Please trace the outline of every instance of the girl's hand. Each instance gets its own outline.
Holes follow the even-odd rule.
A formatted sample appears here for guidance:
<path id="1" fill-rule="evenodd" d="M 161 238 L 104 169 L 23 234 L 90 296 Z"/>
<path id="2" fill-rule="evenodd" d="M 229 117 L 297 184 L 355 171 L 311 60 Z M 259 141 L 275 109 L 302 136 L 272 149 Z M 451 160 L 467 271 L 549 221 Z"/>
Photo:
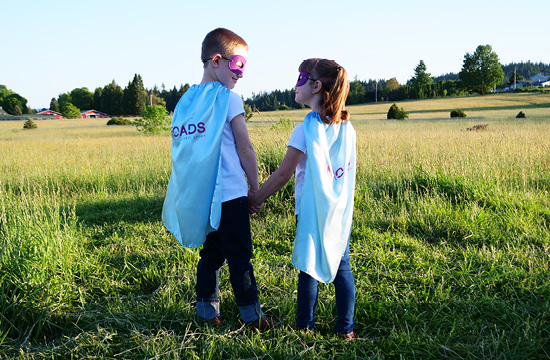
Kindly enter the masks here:
<path id="1" fill-rule="evenodd" d="M 258 200 L 255 195 L 256 195 L 257 190 L 255 191 L 249 189 L 248 196 L 249 213 L 253 214 L 256 213 L 263 208 L 264 204 L 265 203 L 259 203 Z"/>

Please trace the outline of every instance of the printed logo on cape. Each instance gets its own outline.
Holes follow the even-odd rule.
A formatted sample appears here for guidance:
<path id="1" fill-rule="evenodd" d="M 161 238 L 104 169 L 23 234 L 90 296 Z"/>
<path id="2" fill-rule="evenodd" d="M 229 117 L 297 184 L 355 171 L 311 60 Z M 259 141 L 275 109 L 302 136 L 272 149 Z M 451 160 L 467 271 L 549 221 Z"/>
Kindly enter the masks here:
<path id="1" fill-rule="evenodd" d="M 173 126 L 171 127 L 171 131 L 172 137 L 176 138 L 182 136 L 187 136 L 197 134 L 201 134 L 205 132 L 205 125 L 202 121 L 197 124 L 183 124 L 180 126 Z"/>
<path id="2" fill-rule="evenodd" d="M 342 167 L 340 167 L 334 172 L 330 166 L 330 165 L 327 164 L 326 170 L 326 174 L 333 179 L 339 179 L 343 176 L 346 171 L 350 171 L 352 167 L 350 162 L 349 161 L 346 168 Z"/>

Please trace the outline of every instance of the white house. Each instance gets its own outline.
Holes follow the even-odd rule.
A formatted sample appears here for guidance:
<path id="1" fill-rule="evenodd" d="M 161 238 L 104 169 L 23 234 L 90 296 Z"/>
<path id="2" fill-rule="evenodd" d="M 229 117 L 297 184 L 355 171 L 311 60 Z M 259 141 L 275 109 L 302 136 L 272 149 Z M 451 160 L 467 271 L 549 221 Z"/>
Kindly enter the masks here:
<path id="1" fill-rule="evenodd" d="M 518 80 L 517 83 L 517 88 L 530 87 L 540 88 L 541 87 L 549 87 L 550 85 L 550 77 L 543 75 L 539 73 L 533 76 L 528 80 Z"/>

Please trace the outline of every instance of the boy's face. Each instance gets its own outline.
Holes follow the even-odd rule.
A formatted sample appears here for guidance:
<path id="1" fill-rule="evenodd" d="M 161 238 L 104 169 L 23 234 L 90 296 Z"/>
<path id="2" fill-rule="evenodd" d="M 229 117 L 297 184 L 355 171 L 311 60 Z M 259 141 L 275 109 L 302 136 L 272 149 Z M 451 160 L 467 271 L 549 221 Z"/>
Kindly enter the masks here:
<path id="1" fill-rule="evenodd" d="M 240 74 L 234 72 L 230 69 L 229 62 L 226 58 L 218 57 L 219 66 L 214 69 L 217 77 L 219 81 L 229 89 L 233 89 L 239 79 L 243 77 L 242 71 Z M 238 46 L 233 49 L 232 53 L 226 55 L 228 59 L 235 55 L 239 55 L 246 58 L 247 54 L 247 49 L 242 46 Z"/>

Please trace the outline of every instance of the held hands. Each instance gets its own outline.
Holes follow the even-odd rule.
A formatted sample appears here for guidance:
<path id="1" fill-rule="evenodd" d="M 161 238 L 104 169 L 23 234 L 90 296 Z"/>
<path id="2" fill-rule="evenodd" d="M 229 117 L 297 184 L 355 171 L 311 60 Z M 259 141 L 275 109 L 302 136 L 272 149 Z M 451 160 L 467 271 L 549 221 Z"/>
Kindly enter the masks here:
<path id="1" fill-rule="evenodd" d="M 248 197 L 249 213 L 252 214 L 256 213 L 264 207 L 264 203 L 263 202 L 259 203 L 256 194 L 258 190 L 253 190 L 249 189 L 248 193 Z"/>

